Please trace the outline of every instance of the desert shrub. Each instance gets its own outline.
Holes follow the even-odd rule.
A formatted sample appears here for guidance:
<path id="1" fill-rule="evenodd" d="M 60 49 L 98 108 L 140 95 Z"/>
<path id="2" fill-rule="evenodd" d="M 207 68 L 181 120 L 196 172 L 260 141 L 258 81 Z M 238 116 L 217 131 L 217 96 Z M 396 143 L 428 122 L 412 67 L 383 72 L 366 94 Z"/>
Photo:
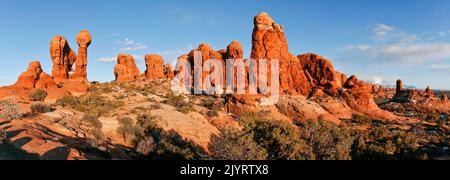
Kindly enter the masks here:
<path id="1" fill-rule="evenodd" d="M 174 131 L 167 132 L 160 128 L 158 128 L 156 122 L 157 118 L 151 115 L 148 114 L 144 115 L 138 115 L 136 126 L 142 128 L 144 136 L 140 136 L 135 139 L 136 151 L 144 156 L 145 159 L 160 160 L 198 160 L 205 159 L 206 156 L 204 151 L 191 141 L 184 138 Z"/>
<path id="2" fill-rule="evenodd" d="M 187 101 L 184 96 L 180 95 L 177 96 L 172 93 L 174 92 L 169 92 L 171 93 L 166 94 L 167 101 L 166 99 L 165 103 L 173 106 L 177 108 L 177 110 L 183 113 L 187 113 L 191 110 L 192 106 L 192 104 Z"/>
<path id="3" fill-rule="evenodd" d="M 225 106 L 223 102 L 220 99 L 219 101 L 214 98 L 206 98 L 208 99 L 203 99 L 201 103 L 201 106 L 205 107 L 213 111 L 219 111 Z"/>
<path id="4" fill-rule="evenodd" d="M 370 117 L 363 115 L 354 114 L 353 113 L 352 118 L 350 122 L 357 125 L 370 125 L 372 123 L 372 119 Z"/>
<path id="5" fill-rule="evenodd" d="M 382 105 L 390 102 L 390 99 L 388 98 L 374 98 L 375 103 L 378 105 Z"/>
<path id="6" fill-rule="evenodd" d="M 222 129 L 220 137 L 214 137 L 209 145 L 209 149 L 211 153 L 211 158 L 215 160 L 265 160 L 268 155 L 266 150 L 257 144 L 254 140 L 253 134 L 245 134 L 245 132 L 233 129 Z"/>
<path id="7" fill-rule="evenodd" d="M 211 110 L 207 112 L 207 117 L 211 118 L 219 116 L 218 112 L 215 110 Z"/>
<path id="8" fill-rule="evenodd" d="M 353 159 L 360 160 L 406 160 L 421 159 L 425 157 L 425 152 L 419 151 L 419 144 L 420 138 L 415 134 L 410 132 L 400 131 L 393 132 L 385 127 L 378 127 L 367 133 L 361 133 L 358 138 L 353 147 L 352 155 Z"/>
<path id="9" fill-rule="evenodd" d="M 30 107 L 32 113 L 35 114 L 43 113 L 47 113 L 52 111 L 52 108 L 49 106 L 45 104 L 39 103 L 35 103 L 37 104 L 32 104 Z"/>
<path id="10" fill-rule="evenodd" d="M 99 117 L 100 117 L 111 112 L 116 109 L 122 106 L 123 106 L 123 102 L 119 101 L 110 101 L 105 99 L 105 98 L 98 94 L 91 93 L 87 95 L 79 98 L 72 96 L 65 96 L 62 98 L 58 100 L 56 104 L 65 107 L 69 107 L 82 112 Z"/>
<path id="11" fill-rule="evenodd" d="M 354 141 L 354 137 L 352 136 L 351 131 L 343 127 L 339 127 L 332 123 L 321 120 L 316 121 L 312 120 L 308 120 L 307 122 L 300 124 L 301 132 L 301 137 L 312 148 L 314 153 L 317 160 L 351 160 L 351 149 Z"/>
<path id="12" fill-rule="evenodd" d="M 0 129 L 0 145 L 2 142 L 6 142 L 8 139 L 7 138 L 7 134 L 5 130 L 1 128 Z"/>
<path id="13" fill-rule="evenodd" d="M 97 116 L 88 114 L 85 114 L 79 123 L 79 127 L 81 131 L 85 134 L 87 139 L 89 143 L 92 147 L 100 148 L 101 144 L 103 144 L 106 140 L 105 136 L 101 130 L 103 125 L 101 121 L 99 120 Z"/>
<path id="14" fill-rule="evenodd" d="M 150 107 L 152 109 L 156 109 L 154 110 L 158 109 L 161 109 L 162 107 L 160 103 L 158 102 L 154 102 Z"/>
<path id="15" fill-rule="evenodd" d="M 131 118 L 127 117 L 122 117 L 118 119 L 120 126 L 116 129 L 117 133 L 122 135 L 126 143 L 136 146 L 139 142 L 141 139 L 145 137 L 145 129 L 142 127 L 138 125 L 135 125 L 133 120 Z"/>
<path id="16" fill-rule="evenodd" d="M 102 123 L 97 117 L 92 115 L 86 114 L 85 116 L 84 114 L 82 121 L 86 123 L 91 127 L 95 128 L 96 129 L 101 129 L 102 127 Z"/>
<path id="17" fill-rule="evenodd" d="M 134 124 L 133 118 L 132 120 L 130 117 L 125 117 L 127 116 L 123 117 L 122 117 L 118 119 L 119 124 L 122 125 L 130 125 Z"/>
<path id="18" fill-rule="evenodd" d="M 144 129 L 138 126 L 134 125 L 120 125 L 122 126 L 118 127 L 117 132 L 118 133 L 122 135 L 126 143 L 127 143 L 134 146 L 144 137 Z"/>
<path id="19" fill-rule="evenodd" d="M 112 93 L 114 91 L 113 86 L 113 84 L 111 83 L 94 83 L 90 88 L 90 92 L 95 93 L 101 93 L 99 94 L 106 93 Z"/>
<path id="20" fill-rule="evenodd" d="M 146 137 L 139 142 L 136 148 L 136 151 L 139 153 L 143 155 L 148 155 L 155 150 L 156 145 L 154 139 L 152 137 L 148 136 L 149 137 Z"/>
<path id="21" fill-rule="evenodd" d="M 254 139 L 257 144 L 267 150 L 269 160 L 308 160 L 315 159 L 312 149 L 305 141 L 301 139 L 299 129 L 291 123 L 277 120 L 269 120 L 264 118 L 263 114 L 259 113 L 247 113 L 242 116 L 240 122 L 245 126 L 246 134 L 253 133 L 254 135 Z"/>
<path id="22" fill-rule="evenodd" d="M 183 138 L 177 133 L 173 131 L 166 132 L 160 129 L 158 130 L 153 130 L 150 135 L 155 141 L 156 145 L 153 152 L 148 156 L 152 159 L 161 160 L 198 160 L 205 159 L 206 156 L 203 150 L 196 145 L 191 141 Z"/>
<path id="23" fill-rule="evenodd" d="M 157 127 L 157 122 L 156 122 L 158 118 L 149 114 L 142 114 L 137 116 L 137 120 L 136 124 L 143 128 L 147 131 L 151 131 L 156 129 Z"/>
<path id="24" fill-rule="evenodd" d="M 47 93 L 47 92 L 41 89 L 39 89 L 37 90 L 33 93 L 29 95 L 29 100 L 32 101 L 44 101 L 48 94 Z"/>
<path id="25" fill-rule="evenodd" d="M 19 106 L 11 100 L 3 100 L 1 101 L 0 102 L 0 118 L 3 118 L 11 120 L 16 119 L 23 117 L 23 113 L 22 115 L 21 110 L 20 106 Z"/>
<path id="26" fill-rule="evenodd" d="M 76 97 L 71 95 L 66 95 L 68 96 L 63 96 L 63 97 L 57 100 L 56 105 L 63 106 L 63 107 L 78 106 L 80 103 L 79 98 Z"/>

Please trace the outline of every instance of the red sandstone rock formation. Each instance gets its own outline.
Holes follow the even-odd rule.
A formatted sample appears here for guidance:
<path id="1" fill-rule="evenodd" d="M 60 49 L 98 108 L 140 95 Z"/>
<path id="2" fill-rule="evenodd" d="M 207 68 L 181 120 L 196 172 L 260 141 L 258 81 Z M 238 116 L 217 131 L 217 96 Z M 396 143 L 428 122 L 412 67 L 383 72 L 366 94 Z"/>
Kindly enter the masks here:
<path id="1" fill-rule="evenodd" d="M 397 94 L 402 92 L 404 87 L 403 85 L 403 81 L 401 80 L 397 80 L 396 85 L 396 92 Z"/>
<path id="2" fill-rule="evenodd" d="M 279 60 L 280 64 L 280 84 L 281 92 L 287 92 L 292 91 L 290 85 L 293 81 L 291 74 L 290 76 L 291 61 L 295 59 L 291 53 L 289 53 L 287 41 L 284 32 L 283 27 L 275 22 L 267 13 L 261 13 L 254 18 L 254 28 L 252 38 L 252 46 L 251 59 L 258 61 L 263 59 L 267 59 L 269 63 L 273 60 Z M 268 77 L 272 76 L 271 75 L 270 66 L 268 66 Z"/>
<path id="3" fill-rule="evenodd" d="M 379 85 L 378 94 L 379 96 L 383 96 L 385 93 L 384 94 L 384 89 L 382 85 Z"/>
<path id="4" fill-rule="evenodd" d="M 14 96 L 22 98 L 27 99 L 30 94 L 34 92 L 38 89 L 42 89 L 44 90 L 49 94 L 45 100 L 46 102 L 53 103 L 58 99 L 66 95 L 69 95 L 69 92 L 67 90 L 58 87 L 51 76 L 45 73 L 42 69 L 39 61 L 34 61 L 36 62 L 31 62 L 27 70 L 20 75 L 16 83 L 12 86 L 0 87 L 0 98 L 2 98 L 10 96 Z"/>
<path id="5" fill-rule="evenodd" d="M 202 61 L 203 70 L 202 75 L 203 84 L 199 85 L 200 88 L 201 86 L 203 90 L 207 90 L 211 87 L 205 86 L 204 82 L 208 75 L 209 75 L 215 72 L 217 70 L 214 68 L 212 68 L 211 71 L 206 71 L 204 67 L 205 63 L 209 60 L 218 60 L 222 65 L 224 76 L 225 74 L 225 69 L 226 65 L 224 60 L 223 59 L 222 54 L 212 49 L 213 48 L 209 45 L 204 43 L 199 45 L 199 47 L 191 51 L 188 55 L 187 59 L 190 63 L 193 69 L 194 67 L 195 69 L 195 61 L 194 63 L 195 57 L 195 52 L 196 52 L 200 53 Z M 212 85 L 214 88 L 217 82 L 214 80 L 212 80 Z M 223 86 L 221 87 L 225 87 L 225 77 L 223 77 Z M 193 73 L 192 79 L 195 75 Z M 190 82 L 195 83 L 196 82 L 192 81 Z M 196 87 L 193 83 L 193 87 Z"/>
<path id="6" fill-rule="evenodd" d="M 236 60 L 237 59 L 243 59 L 244 54 L 242 46 L 240 42 L 238 41 L 232 41 L 228 46 L 224 54 L 223 52 L 223 57 L 225 60 L 230 59 Z"/>
<path id="7" fill-rule="evenodd" d="M 442 94 L 440 98 L 440 100 L 444 103 L 448 103 L 449 102 L 449 98 L 448 97 L 446 94 Z"/>
<path id="8" fill-rule="evenodd" d="M 351 76 L 345 84 L 344 86 L 347 90 L 342 93 L 342 97 L 346 102 L 349 107 L 358 112 L 373 117 L 388 120 L 394 120 L 398 118 L 395 115 L 387 111 L 381 110 L 375 102 L 371 93 L 370 94 L 371 90 L 367 84 L 362 81 L 358 80 L 356 76 Z"/>
<path id="9" fill-rule="evenodd" d="M 87 82 L 87 49 L 91 43 L 92 39 L 89 32 L 85 30 L 81 30 L 83 31 L 80 31 L 76 38 L 76 41 L 78 45 L 78 54 L 76 60 L 76 69 L 74 74 L 73 77 L 78 80 L 83 82 Z"/>
<path id="10" fill-rule="evenodd" d="M 303 66 L 305 73 L 310 74 L 306 77 L 311 77 L 310 84 L 315 87 L 323 88 L 327 94 L 334 95 L 339 95 L 338 89 L 342 87 L 341 84 L 341 80 L 342 74 L 336 72 L 332 63 L 327 59 L 321 56 L 314 54 L 310 53 L 303 55 L 299 55 L 298 58 Z"/>
<path id="11" fill-rule="evenodd" d="M 369 86 L 371 86 L 371 93 L 375 94 L 376 93 L 378 92 L 377 85 L 373 84 Z"/>
<path id="12" fill-rule="evenodd" d="M 163 67 L 164 77 L 168 79 L 173 79 L 175 75 L 173 68 L 169 65 L 171 64 L 165 64 Z"/>
<path id="13" fill-rule="evenodd" d="M 31 89 L 36 88 L 55 88 L 56 86 L 55 82 L 53 80 L 50 75 L 49 75 L 42 71 L 41 65 L 39 61 L 35 61 L 30 63 L 28 69 L 20 75 L 15 85 L 13 86 L 18 87 L 27 88 Z"/>
<path id="14" fill-rule="evenodd" d="M 140 72 L 138 68 L 132 55 L 130 55 L 120 54 L 117 58 L 117 63 L 114 69 L 114 74 L 117 82 L 127 82 L 137 80 L 140 78 Z"/>
<path id="15" fill-rule="evenodd" d="M 150 54 L 145 56 L 146 69 L 145 74 L 145 78 L 150 80 L 159 79 L 165 78 L 166 76 L 164 72 L 164 62 L 163 58 L 159 55 L 155 54 Z"/>
<path id="16" fill-rule="evenodd" d="M 431 97 L 433 96 L 433 93 L 430 87 L 431 86 L 427 86 L 426 90 L 425 91 L 426 96 Z"/>
<path id="17" fill-rule="evenodd" d="M 55 36 L 52 40 L 50 44 L 50 55 L 53 62 L 52 74 L 56 82 L 60 82 L 70 78 L 69 74 L 72 70 L 72 67 L 75 62 L 76 58 L 77 58 L 75 53 L 70 47 L 67 41 L 64 37 L 59 36 Z"/>

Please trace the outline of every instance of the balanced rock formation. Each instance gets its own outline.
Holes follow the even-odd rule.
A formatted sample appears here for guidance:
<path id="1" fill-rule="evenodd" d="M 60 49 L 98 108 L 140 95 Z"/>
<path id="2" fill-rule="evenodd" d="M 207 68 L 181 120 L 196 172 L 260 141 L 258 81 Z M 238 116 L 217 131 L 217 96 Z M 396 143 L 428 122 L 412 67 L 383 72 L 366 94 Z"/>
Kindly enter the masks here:
<path id="1" fill-rule="evenodd" d="M 164 62 L 163 58 L 159 55 L 155 54 L 149 54 L 145 56 L 146 69 L 145 74 L 145 78 L 148 79 L 152 80 L 155 79 L 161 79 L 166 77 L 164 71 Z"/>
<path id="2" fill-rule="evenodd" d="M 114 70 L 115 80 L 118 82 L 127 82 L 137 80 L 141 79 L 140 78 L 140 72 L 138 68 L 132 55 L 130 55 L 120 54 L 117 58 L 117 63 L 115 66 Z"/>
<path id="3" fill-rule="evenodd" d="M 82 81 L 87 82 L 87 49 L 91 43 L 92 39 L 90 34 L 87 30 L 84 30 L 80 31 L 76 38 L 76 41 L 78 45 L 78 54 L 76 60 L 76 69 L 74 74 L 73 77 L 78 80 Z"/>
<path id="4" fill-rule="evenodd" d="M 14 86 L 19 87 L 31 89 L 36 88 L 55 88 L 57 84 L 53 81 L 52 77 L 44 72 L 43 71 L 41 65 L 39 61 L 35 61 L 30 63 L 28 69 L 20 75 L 17 81 Z"/>

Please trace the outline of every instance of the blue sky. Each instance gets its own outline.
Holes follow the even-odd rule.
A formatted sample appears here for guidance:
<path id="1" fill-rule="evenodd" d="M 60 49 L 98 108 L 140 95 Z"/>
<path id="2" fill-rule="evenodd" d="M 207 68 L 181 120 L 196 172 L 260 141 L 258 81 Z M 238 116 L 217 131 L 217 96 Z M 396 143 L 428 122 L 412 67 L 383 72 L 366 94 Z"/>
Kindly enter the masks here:
<path id="1" fill-rule="evenodd" d="M 398 78 L 404 79 L 406 84 L 423 88 L 428 85 L 437 89 L 450 89 L 450 1 L 446 0 L 279 0 L 142 0 L 95 0 L 60 1 L 52 0 L 0 0 L 0 62 L 0 85 L 12 84 L 31 60 L 40 60 L 46 72 L 51 73 L 51 60 L 49 54 L 49 43 L 53 36 L 58 35 L 66 36 L 73 50 L 77 51 L 75 36 L 82 29 L 89 30 L 94 39 L 88 51 L 88 78 L 92 81 L 113 81 L 114 57 L 121 53 L 134 54 L 142 71 L 144 71 L 143 56 L 149 53 L 158 53 L 164 56 L 167 62 L 172 62 L 180 55 L 186 53 L 203 42 L 211 44 L 217 50 L 224 48 L 234 39 L 242 42 L 247 58 L 251 48 L 251 38 L 253 17 L 262 11 L 267 12 L 280 24 L 284 26 L 290 50 L 294 54 L 313 52 L 323 55 L 331 60 L 339 71 L 357 75 L 364 80 L 386 84 L 391 84 Z"/>

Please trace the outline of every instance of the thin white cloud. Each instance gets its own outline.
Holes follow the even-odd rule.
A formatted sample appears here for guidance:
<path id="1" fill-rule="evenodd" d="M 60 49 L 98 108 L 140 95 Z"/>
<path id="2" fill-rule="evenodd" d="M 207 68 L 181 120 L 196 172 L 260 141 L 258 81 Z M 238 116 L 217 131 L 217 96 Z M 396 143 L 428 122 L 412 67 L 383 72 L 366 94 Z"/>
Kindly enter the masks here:
<path id="1" fill-rule="evenodd" d="M 117 61 L 117 57 L 104 57 L 100 58 L 97 60 L 98 62 L 107 63 L 112 63 Z"/>
<path id="2" fill-rule="evenodd" d="M 376 36 L 377 37 L 381 38 L 384 37 L 390 32 L 394 31 L 396 29 L 392 26 L 391 26 L 381 23 L 377 23 L 374 27 L 373 29 L 372 29 Z"/>
<path id="3" fill-rule="evenodd" d="M 444 37 L 450 35 L 450 30 L 446 31 L 444 31 L 438 32 L 438 35 L 442 37 Z"/>
<path id="4" fill-rule="evenodd" d="M 136 42 L 135 41 L 127 39 L 126 38 L 123 42 L 123 44 L 128 45 L 132 45 Z"/>
<path id="5" fill-rule="evenodd" d="M 177 58 L 182 55 L 185 54 L 189 53 L 193 48 L 194 50 L 194 46 L 190 45 L 192 46 L 190 46 L 186 48 L 172 49 L 157 52 L 155 53 L 161 55 L 164 59 L 166 64 L 167 63 L 173 65 L 175 65 L 177 61 Z"/>
<path id="6" fill-rule="evenodd" d="M 132 49 L 135 51 L 146 49 L 147 49 L 147 46 L 143 45 L 139 45 L 135 47 Z"/>
<path id="7" fill-rule="evenodd" d="M 120 48 L 120 51 L 137 51 L 147 49 L 148 47 L 142 43 L 136 43 L 136 41 L 135 41 L 127 38 L 122 41 L 118 41 L 118 43 L 124 45 L 124 47 Z"/>
<path id="8" fill-rule="evenodd" d="M 112 37 L 116 37 L 120 35 L 119 33 L 111 33 L 107 36 Z"/>
<path id="9" fill-rule="evenodd" d="M 423 44 L 391 45 L 354 45 L 348 46 L 343 50 L 347 51 L 356 52 L 356 53 L 374 58 L 380 61 L 380 62 L 385 61 L 403 62 L 412 63 L 420 63 L 432 61 L 439 61 L 443 60 L 450 59 L 450 44 L 440 43 L 425 43 Z"/>
<path id="10" fill-rule="evenodd" d="M 432 64 L 429 68 L 434 71 L 437 71 L 450 72 L 450 65 L 448 64 Z"/>
<path id="11" fill-rule="evenodd" d="M 440 61 L 450 59 L 450 43 L 434 42 L 430 42 L 422 39 L 422 35 L 415 34 L 406 32 L 385 24 L 379 23 L 373 27 L 373 36 L 379 38 L 378 40 L 383 40 L 364 44 L 349 45 L 339 49 L 344 52 L 359 56 L 360 59 L 375 60 L 377 64 L 384 63 L 404 63 L 407 65 L 435 61 Z"/>
<path id="12" fill-rule="evenodd" d="M 121 51 L 129 51 L 133 49 L 132 47 L 123 47 L 125 48 L 120 48 Z"/>
<path id="13" fill-rule="evenodd" d="M 372 75 L 362 74 L 357 77 L 364 81 L 369 83 L 381 85 L 394 85 L 398 79 L 402 79 L 401 78 L 396 76 L 378 75 Z"/>
<path id="14" fill-rule="evenodd" d="M 98 62 L 107 63 L 113 63 L 117 62 L 117 56 L 113 56 L 115 57 L 104 57 L 97 59 Z M 143 55 L 131 54 L 135 60 L 135 61 L 140 62 L 144 62 L 144 60 L 145 56 Z"/>

